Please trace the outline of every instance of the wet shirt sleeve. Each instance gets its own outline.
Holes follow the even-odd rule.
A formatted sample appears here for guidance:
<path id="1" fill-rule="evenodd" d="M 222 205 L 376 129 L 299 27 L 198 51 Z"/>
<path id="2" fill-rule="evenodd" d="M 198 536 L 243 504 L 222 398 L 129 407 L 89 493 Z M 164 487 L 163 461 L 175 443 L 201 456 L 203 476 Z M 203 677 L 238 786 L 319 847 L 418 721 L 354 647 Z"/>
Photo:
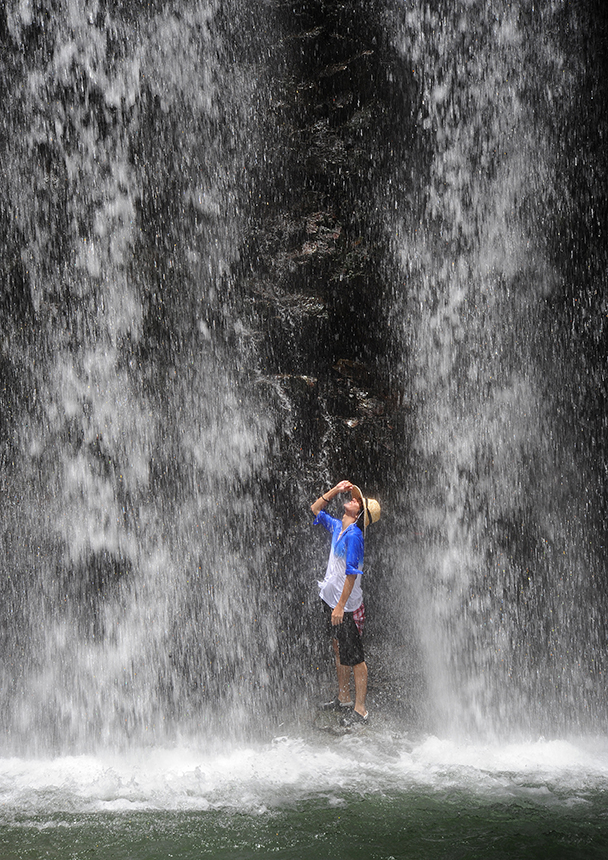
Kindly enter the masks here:
<path id="1" fill-rule="evenodd" d="M 314 520 L 313 525 L 321 524 L 329 532 L 333 534 L 337 525 L 339 528 L 340 522 L 328 515 L 325 511 L 321 510 Z"/>
<path id="2" fill-rule="evenodd" d="M 362 574 L 363 570 L 364 544 L 363 534 L 359 529 L 355 527 L 345 536 L 346 540 L 346 575 L 358 574 Z"/>

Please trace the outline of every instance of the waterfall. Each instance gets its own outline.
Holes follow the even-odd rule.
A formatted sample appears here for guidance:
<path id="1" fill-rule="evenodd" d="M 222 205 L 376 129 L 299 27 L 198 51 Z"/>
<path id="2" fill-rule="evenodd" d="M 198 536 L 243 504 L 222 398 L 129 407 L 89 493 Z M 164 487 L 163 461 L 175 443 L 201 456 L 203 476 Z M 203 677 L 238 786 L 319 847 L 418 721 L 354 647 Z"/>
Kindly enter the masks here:
<path id="1" fill-rule="evenodd" d="M 403 296 L 392 315 L 407 357 L 408 391 L 415 417 L 412 524 L 407 578 L 414 580 L 437 724 L 476 733 L 581 731 L 600 728 L 605 699 L 606 601 L 604 546 L 606 437 L 605 316 L 606 261 L 605 242 L 605 158 L 595 151 L 607 128 L 587 95 L 596 74 L 587 37 L 585 10 L 560 3 L 498 3 L 409 4 L 395 30 L 395 44 L 420 85 L 417 122 L 429 155 L 416 174 L 406 163 L 391 177 L 396 211 L 391 223 L 394 250 L 401 262 Z"/>
<path id="2" fill-rule="evenodd" d="M 247 319 L 236 299 L 234 278 L 252 193 L 250 164 L 258 150 L 254 41 L 241 4 L 199 3 L 147 6 L 127 3 L 122 11 L 98 2 L 67 3 L 35 11 L 29 4 L 8 4 L 3 39 L 4 102 L 9 105 L 3 151 L 3 480 L 3 723 L 14 742 L 56 746 L 163 737 L 190 722 L 206 731 L 245 719 L 253 689 L 263 688 L 277 638 L 266 593 L 256 590 L 255 572 L 268 566 L 266 543 L 258 538 L 264 513 L 257 488 L 265 477 L 274 424 L 249 379 Z"/>
<path id="3" fill-rule="evenodd" d="M 605 700 L 606 590 L 604 582 L 605 456 L 605 119 L 586 94 L 591 82 L 597 105 L 605 98 L 589 56 L 601 62 L 601 37 L 590 43 L 586 4 L 475 1 L 318 4 L 205 0 L 117 4 L 108 0 L 9 0 L 0 16 L 3 117 L 0 228 L 2 291 L 1 485 L 3 494 L 0 713 L 7 746 L 17 750 L 66 750 L 164 741 L 179 736 L 238 737 L 297 713 L 323 686 L 324 644 L 318 635 L 314 583 L 326 552 L 309 530 L 308 505 L 329 483 L 348 476 L 382 501 L 384 513 L 366 548 L 372 695 L 393 714 L 440 730 L 554 732 L 598 726 Z"/>

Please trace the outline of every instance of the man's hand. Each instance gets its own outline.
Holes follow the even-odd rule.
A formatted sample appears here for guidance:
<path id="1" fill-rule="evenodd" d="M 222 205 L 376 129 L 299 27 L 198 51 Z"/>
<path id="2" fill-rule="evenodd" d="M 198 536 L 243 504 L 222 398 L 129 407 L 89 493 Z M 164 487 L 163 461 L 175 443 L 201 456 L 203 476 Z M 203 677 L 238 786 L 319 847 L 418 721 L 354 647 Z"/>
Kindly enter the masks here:
<path id="1" fill-rule="evenodd" d="M 343 623 L 344 613 L 344 608 L 353 589 L 356 579 L 356 574 L 348 574 L 345 579 L 341 597 L 339 602 L 333 610 L 331 616 L 331 620 L 332 626 L 337 626 Z"/>
<path id="2" fill-rule="evenodd" d="M 343 480 L 318 498 L 311 506 L 311 510 L 315 518 L 321 510 L 323 510 L 326 504 L 338 494 L 352 492 L 353 484 L 347 480 Z"/>
<path id="3" fill-rule="evenodd" d="M 343 623 L 344 613 L 344 609 L 338 605 L 333 609 L 331 616 L 331 620 L 332 626 L 337 626 Z"/>
<path id="4" fill-rule="evenodd" d="M 335 494 L 342 493 L 346 493 L 351 492 L 353 485 L 349 480 L 343 480 L 337 484 L 334 488 Z"/>

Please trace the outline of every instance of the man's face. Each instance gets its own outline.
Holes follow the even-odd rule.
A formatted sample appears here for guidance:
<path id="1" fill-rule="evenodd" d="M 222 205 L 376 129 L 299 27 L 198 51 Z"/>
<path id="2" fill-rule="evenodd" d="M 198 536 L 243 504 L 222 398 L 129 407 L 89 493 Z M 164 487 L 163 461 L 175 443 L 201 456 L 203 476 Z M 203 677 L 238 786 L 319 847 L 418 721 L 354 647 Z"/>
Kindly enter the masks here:
<path id="1" fill-rule="evenodd" d="M 350 494 L 344 503 L 344 509 L 345 513 L 352 517 L 356 519 L 360 513 L 362 505 L 358 497 L 354 496 Z"/>

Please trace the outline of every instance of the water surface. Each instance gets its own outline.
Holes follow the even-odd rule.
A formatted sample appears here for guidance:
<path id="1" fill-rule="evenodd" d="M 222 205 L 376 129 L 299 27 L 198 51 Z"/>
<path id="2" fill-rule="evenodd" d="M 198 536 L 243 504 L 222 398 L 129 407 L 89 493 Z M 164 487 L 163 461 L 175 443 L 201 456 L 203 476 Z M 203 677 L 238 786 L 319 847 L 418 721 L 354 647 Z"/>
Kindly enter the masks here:
<path id="1" fill-rule="evenodd" d="M 218 748 L 206 744 L 133 750 L 124 754 L 101 754 L 42 759 L 11 758 L 0 761 L 2 807 L 0 837 L 3 858 L 155 858 L 247 858 L 251 857 L 320 858 L 431 858 L 604 857 L 608 848 L 608 744 L 605 738 L 531 741 L 489 744 L 457 742 L 430 736 L 414 738 L 385 728 L 340 738 L 304 732 L 298 737 L 277 737 L 266 743 Z"/>

